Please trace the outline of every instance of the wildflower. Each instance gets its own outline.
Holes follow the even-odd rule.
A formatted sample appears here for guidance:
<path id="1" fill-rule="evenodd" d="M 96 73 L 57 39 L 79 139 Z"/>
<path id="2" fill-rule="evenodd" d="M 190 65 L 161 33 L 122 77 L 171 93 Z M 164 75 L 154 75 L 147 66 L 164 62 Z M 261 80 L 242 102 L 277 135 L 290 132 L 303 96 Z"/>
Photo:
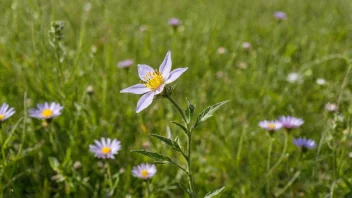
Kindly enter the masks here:
<path id="1" fill-rule="evenodd" d="M 12 108 L 9 108 L 9 105 L 5 103 L 3 103 L 0 108 L 0 123 L 11 117 L 15 112 L 14 108 L 10 107 Z"/>
<path id="2" fill-rule="evenodd" d="M 217 53 L 220 54 L 225 54 L 227 52 L 226 48 L 222 47 L 220 47 L 217 49 Z"/>
<path id="3" fill-rule="evenodd" d="M 326 80 L 321 78 L 318 78 L 316 81 L 317 84 L 320 85 L 325 85 L 326 84 Z"/>
<path id="4" fill-rule="evenodd" d="M 279 116 L 279 121 L 282 125 L 284 128 L 288 129 L 292 129 L 297 128 L 303 124 L 305 122 L 302 119 L 291 116 L 281 116 L 280 118 Z"/>
<path id="5" fill-rule="evenodd" d="M 140 99 L 137 104 L 136 111 L 138 113 L 149 106 L 152 103 L 154 96 L 160 94 L 164 89 L 165 85 L 173 82 L 181 76 L 188 68 L 179 68 L 172 71 L 171 70 L 172 63 L 171 58 L 171 53 L 169 50 L 164 60 L 160 66 L 158 71 L 154 69 L 147 65 L 139 64 L 138 67 L 138 73 L 142 83 L 131 86 L 120 91 L 120 93 L 144 94 Z"/>
<path id="6" fill-rule="evenodd" d="M 168 23 L 170 26 L 177 27 L 180 25 L 181 25 L 181 20 L 177 18 L 170 18 L 168 21 Z"/>
<path id="7" fill-rule="evenodd" d="M 251 43 L 247 42 L 243 42 L 242 44 L 242 48 L 245 49 L 250 49 L 251 47 Z"/>
<path id="8" fill-rule="evenodd" d="M 338 105 L 334 103 L 327 103 L 325 107 L 325 109 L 329 112 L 336 112 L 338 109 Z"/>
<path id="9" fill-rule="evenodd" d="M 127 68 L 133 65 L 134 61 L 135 60 L 129 59 L 128 59 L 118 62 L 117 66 L 120 68 Z"/>
<path id="10" fill-rule="evenodd" d="M 260 127 L 269 131 L 274 131 L 278 130 L 282 128 L 282 126 L 281 122 L 277 121 L 278 120 L 273 121 L 269 121 L 266 120 L 259 122 L 259 125 Z"/>
<path id="11" fill-rule="evenodd" d="M 289 73 L 289 75 L 287 77 L 287 81 L 291 83 L 301 82 L 302 80 L 302 78 L 300 74 L 298 73 L 292 72 L 294 73 Z"/>
<path id="12" fill-rule="evenodd" d="M 274 17 L 279 20 L 285 20 L 287 17 L 286 13 L 281 11 L 278 11 L 274 13 Z"/>
<path id="13" fill-rule="evenodd" d="M 86 93 L 90 95 L 92 95 L 94 92 L 94 87 L 91 85 L 89 85 L 86 89 Z"/>
<path id="14" fill-rule="evenodd" d="M 156 166 L 153 164 L 140 164 L 140 165 L 133 167 L 133 168 L 132 172 L 133 176 L 143 179 L 148 179 L 154 176 L 157 171 Z"/>
<path id="15" fill-rule="evenodd" d="M 108 138 L 107 139 L 102 137 L 101 140 L 102 141 L 94 140 L 95 144 L 96 145 L 89 145 L 89 148 L 90 152 L 94 153 L 94 154 L 96 157 L 105 159 L 109 158 L 114 159 L 114 155 L 117 154 L 121 147 L 120 141 L 119 141 L 115 139 L 111 140 L 112 139 Z"/>
<path id="16" fill-rule="evenodd" d="M 37 109 L 33 109 L 33 108 L 29 110 L 29 116 L 32 117 L 40 119 L 48 119 L 48 120 L 58 116 L 61 115 L 61 111 L 63 108 L 60 104 L 53 102 L 50 103 L 46 102 L 43 104 L 37 104 Z"/>
<path id="17" fill-rule="evenodd" d="M 293 139 L 293 143 L 299 148 L 304 150 L 302 151 L 306 151 L 306 149 L 312 149 L 316 147 L 316 142 L 314 140 L 303 138 L 299 138 L 297 139 Z"/>

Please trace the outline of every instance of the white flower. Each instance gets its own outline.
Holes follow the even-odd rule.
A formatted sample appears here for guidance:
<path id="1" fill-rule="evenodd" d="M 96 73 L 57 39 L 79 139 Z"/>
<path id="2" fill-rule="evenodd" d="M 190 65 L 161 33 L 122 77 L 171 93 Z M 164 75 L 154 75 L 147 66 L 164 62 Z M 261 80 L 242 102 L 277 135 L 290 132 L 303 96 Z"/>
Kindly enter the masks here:
<path id="1" fill-rule="evenodd" d="M 156 166 L 153 164 L 140 164 L 140 165 L 133 167 L 133 168 L 132 172 L 133 176 L 144 179 L 148 179 L 154 176 L 157 171 Z"/>
<path id="2" fill-rule="evenodd" d="M 325 85 L 326 84 L 326 80 L 321 78 L 318 78 L 316 81 L 317 84 L 320 85 Z"/>
<path id="3" fill-rule="evenodd" d="M 287 77 L 287 81 L 291 83 L 299 82 L 302 81 L 302 78 L 300 74 L 298 73 L 292 72 L 294 73 L 290 73 Z"/>
<path id="4" fill-rule="evenodd" d="M 29 110 L 29 116 L 32 117 L 40 119 L 50 119 L 58 116 L 61 115 L 61 111 L 63 108 L 60 104 L 53 102 L 50 103 L 46 102 L 43 104 L 37 104 L 37 109 L 33 109 L 33 108 Z"/>
<path id="5" fill-rule="evenodd" d="M 283 127 L 282 123 L 276 120 L 272 121 L 263 120 L 265 121 L 260 121 L 258 125 L 262 128 L 267 130 L 270 131 L 275 131 L 281 129 Z"/>
<path id="6" fill-rule="evenodd" d="M 101 138 L 101 141 L 95 140 L 95 145 L 89 145 L 89 149 L 96 157 L 105 159 L 108 158 L 114 159 L 114 155 L 117 154 L 121 147 L 120 141 L 119 141 L 115 139 L 111 140 L 110 138 L 104 139 L 106 138 Z"/>
<path id="7" fill-rule="evenodd" d="M 0 123 L 4 121 L 13 115 L 15 112 L 14 108 L 9 108 L 9 105 L 5 103 L 3 103 L 0 108 Z"/>
<path id="8" fill-rule="evenodd" d="M 166 84 L 172 83 L 182 75 L 188 68 L 179 68 L 172 71 L 171 70 L 172 63 L 171 58 L 171 53 L 169 50 L 164 60 L 160 66 L 158 71 L 154 69 L 147 65 L 139 64 L 138 67 L 138 73 L 142 83 L 131 86 L 120 91 L 120 93 L 144 94 L 140 99 L 137 104 L 136 111 L 138 113 L 149 106 L 152 102 L 155 95 L 160 94 L 163 90 Z"/>

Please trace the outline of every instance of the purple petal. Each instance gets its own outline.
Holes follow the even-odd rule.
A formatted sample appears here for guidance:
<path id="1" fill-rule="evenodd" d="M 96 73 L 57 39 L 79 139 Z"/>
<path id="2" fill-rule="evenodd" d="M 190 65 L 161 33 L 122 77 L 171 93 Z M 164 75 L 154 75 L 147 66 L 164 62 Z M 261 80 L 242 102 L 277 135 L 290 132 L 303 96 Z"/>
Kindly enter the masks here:
<path id="1" fill-rule="evenodd" d="M 168 51 L 165 58 L 164 59 L 164 60 L 160 66 L 159 68 L 159 72 L 161 72 L 163 77 L 164 77 L 165 80 L 169 75 L 171 70 L 172 62 L 171 57 L 171 53 L 172 52 Z"/>
<path id="2" fill-rule="evenodd" d="M 138 64 L 138 74 L 140 78 L 140 79 L 144 81 L 146 79 L 144 79 L 147 74 L 147 73 L 152 72 L 154 72 L 154 69 L 147 65 L 142 64 Z"/>
<path id="3" fill-rule="evenodd" d="M 130 87 L 124 89 L 119 92 L 122 93 L 128 93 L 139 94 L 143 94 L 147 92 L 151 91 L 150 88 L 147 87 L 143 84 L 138 84 L 134 85 Z"/>
<path id="4" fill-rule="evenodd" d="M 151 92 L 147 93 L 141 97 L 137 104 L 136 112 L 138 113 L 149 106 L 152 103 L 154 95 L 154 92 Z"/>
<path id="5" fill-rule="evenodd" d="M 188 68 L 179 68 L 174 70 L 169 74 L 167 81 L 166 79 L 165 83 L 167 84 L 172 82 L 179 78 Z"/>

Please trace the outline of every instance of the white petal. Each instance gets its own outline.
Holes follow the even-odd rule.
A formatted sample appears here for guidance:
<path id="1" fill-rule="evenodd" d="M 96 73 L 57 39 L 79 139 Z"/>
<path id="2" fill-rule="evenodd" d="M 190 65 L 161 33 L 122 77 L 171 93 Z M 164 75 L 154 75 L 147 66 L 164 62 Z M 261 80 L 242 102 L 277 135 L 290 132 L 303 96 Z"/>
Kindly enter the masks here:
<path id="1" fill-rule="evenodd" d="M 154 91 L 155 95 L 156 95 L 162 92 L 165 86 L 165 83 L 161 85 L 160 84 L 159 88 Z"/>
<path id="2" fill-rule="evenodd" d="M 151 92 L 147 93 L 141 97 L 137 104 L 136 112 L 138 113 L 149 106 L 152 103 L 154 95 L 154 92 Z"/>
<path id="3" fill-rule="evenodd" d="M 144 77 L 148 74 L 146 73 L 153 72 L 154 72 L 154 69 L 147 65 L 142 64 L 138 64 L 138 74 L 140 78 L 140 79 L 144 81 L 145 80 Z"/>
<path id="4" fill-rule="evenodd" d="M 164 82 L 167 84 L 172 82 L 179 78 L 188 68 L 179 68 L 174 70 L 169 74 L 169 75 L 166 81 Z"/>
<path id="5" fill-rule="evenodd" d="M 122 93 L 128 93 L 139 94 L 143 94 L 147 92 L 151 91 L 151 89 L 147 87 L 143 84 L 138 84 L 134 85 L 130 87 L 124 89 L 119 92 Z"/>
<path id="6" fill-rule="evenodd" d="M 172 52 L 168 51 L 165 58 L 164 59 L 164 60 L 160 66 L 159 68 L 159 72 L 161 72 L 164 79 L 168 79 L 167 78 L 169 75 L 171 70 L 172 62 L 171 57 L 171 53 Z"/>

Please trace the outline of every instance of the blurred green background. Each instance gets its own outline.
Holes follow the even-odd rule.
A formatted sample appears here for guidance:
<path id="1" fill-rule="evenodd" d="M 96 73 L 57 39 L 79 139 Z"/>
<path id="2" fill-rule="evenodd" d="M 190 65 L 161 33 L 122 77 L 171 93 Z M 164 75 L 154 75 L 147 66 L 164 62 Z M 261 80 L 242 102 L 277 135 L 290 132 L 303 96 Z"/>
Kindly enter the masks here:
<path id="1" fill-rule="evenodd" d="M 352 2 L 347 0 L 321 1 L 286 0 L 214 1 L 180 1 L 76 0 L 5 0 L 0 2 L 0 103 L 5 102 L 16 108 L 16 114 L 2 125 L 1 133 L 4 138 L 10 137 L 6 147 L 2 147 L 6 154 L 0 161 L 0 189 L 4 197 L 144 197 L 145 183 L 131 175 L 132 167 L 141 163 L 153 163 L 151 159 L 129 152 L 134 149 L 145 149 L 162 153 L 183 164 L 182 158 L 147 134 L 154 133 L 166 136 L 169 127 L 172 137 L 184 138 L 182 132 L 169 121 L 181 121 L 174 107 L 163 99 L 154 101 L 150 107 L 136 115 L 135 109 L 139 96 L 119 93 L 121 89 L 138 83 L 137 64 L 145 64 L 158 68 L 168 50 L 172 51 L 173 68 L 184 67 L 190 68 L 177 80 L 173 97 L 186 108 L 186 98 L 197 106 L 197 114 L 207 106 L 226 100 L 231 100 L 193 135 L 193 167 L 195 178 L 196 190 L 200 197 L 222 186 L 226 186 L 220 197 L 273 197 L 288 184 L 298 171 L 299 175 L 280 196 L 285 197 L 351 197 L 352 183 L 349 153 L 352 145 L 349 134 L 351 109 L 351 81 L 347 73 L 351 56 Z M 287 157 L 271 177 L 270 190 L 266 190 L 266 164 L 269 135 L 258 127 L 258 121 L 268 119 L 275 119 L 280 115 L 294 115 L 305 120 L 304 125 L 290 135 Z M 153 197 L 187 197 L 176 182 L 187 183 L 186 176 L 171 165 L 157 165 L 158 171 L 152 181 Z M 41 121 L 27 118 L 28 109 L 46 101 L 56 101 L 64 106 L 63 113 L 46 128 L 41 127 Z M 116 138 L 121 141 L 122 149 L 113 161 L 96 159 L 88 149 L 90 143 L 102 137 Z M 313 139 L 322 145 L 304 155 L 300 154 L 292 143 L 292 138 L 302 136 Z M 63 37 L 58 48 L 52 46 L 52 37 L 49 33 L 52 21 L 64 21 Z M 283 146 L 283 131 L 275 133 L 272 157 L 273 164 L 279 157 Z M 340 113 L 333 115 L 325 111 L 325 103 L 337 102 L 340 95 Z M 117 187 L 111 192 L 106 177 L 106 163 L 109 163 Z M 134 64 L 128 68 L 118 68 L 117 63 L 125 59 L 134 59 Z M 294 71 L 301 76 L 301 80 L 290 84 L 286 77 Z M 179 18 L 183 23 L 177 28 L 170 27 L 168 20 L 173 17 Z M 287 20 L 279 20 L 274 17 L 274 11 L 286 11 Z M 251 48 L 245 50 L 242 46 L 243 42 L 251 42 Z M 320 85 L 315 82 L 321 77 L 328 83 Z M 86 90 L 90 85 L 95 92 L 89 95 Z M 50 132 L 53 136 L 54 142 L 50 142 Z"/>

